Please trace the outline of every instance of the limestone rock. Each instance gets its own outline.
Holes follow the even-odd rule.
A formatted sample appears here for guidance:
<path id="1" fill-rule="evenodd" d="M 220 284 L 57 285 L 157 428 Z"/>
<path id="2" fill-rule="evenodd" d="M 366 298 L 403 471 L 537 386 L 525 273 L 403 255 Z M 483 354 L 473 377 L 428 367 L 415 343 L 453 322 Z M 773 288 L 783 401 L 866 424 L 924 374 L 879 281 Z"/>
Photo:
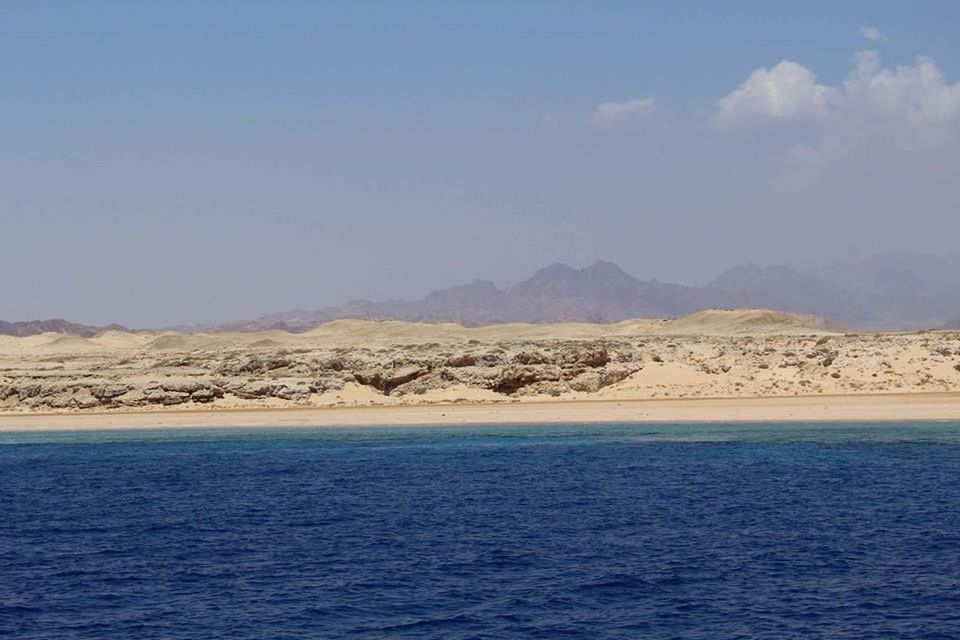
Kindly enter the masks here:
<path id="1" fill-rule="evenodd" d="M 237 388 L 231 389 L 237 397 L 245 399 L 253 399 L 273 396 L 278 387 L 277 383 L 266 381 L 254 381 L 243 384 Z"/>
<path id="2" fill-rule="evenodd" d="M 172 379 L 170 380 L 164 380 L 161 384 L 161 388 L 165 391 L 170 392 L 191 394 L 205 388 L 205 384 L 199 380 L 189 379 Z"/>
<path id="3" fill-rule="evenodd" d="M 190 397 L 193 402 L 202 403 L 208 403 L 213 401 L 218 398 L 223 396 L 223 390 L 217 387 L 210 386 L 212 387 L 205 387 L 192 392 Z"/>
<path id="4" fill-rule="evenodd" d="M 89 389 L 82 387 L 71 391 L 64 391 L 56 395 L 44 396 L 44 400 L 46 405 L 52 408 L 61 409 L 89 409 L 100 405 L 100 401 L 90 393 Z"/>
<path id="5" fill-rule="evenodd" d="M 344 379 L 340 378 L 329 377 L 316 379 L 310 383 L 309 387 L 312 392 L 320 394 L 330 391 L 337 391 L 342 390 L 345 385 Z"/>
<path id="6" fill-rule="evenodd" d="M 145 392 L 140 389 L 134 388 L 119 396 L 113 399 L 117 403 L 123 406 L 133 407 L 141 406 L 148 403 L 148 399 Z"/>
<path id="7" fill-rule="evenodd" d="M 131 388 L 130 384 L 110 383 L 104 383 L 90 387 L 90 393 L 102 402 L 108 402 L 128 392 Z"/>
<path id="8" fill-rule="evenodd" d="M 84 387 L 75 391 L 73 395 L 73 402 L 76 407 L 82 409 L 87 409 L 96 407 L 100 405 L 101 401 L 91 393 L 89 389 Z"/>
<path id="9" fill-rule="evenodd" d="M 305 400 L 309 398 L 311 394 L 311 389 L 305 384 L 297 384 L 292 386 L 282 385 L 273 392 L 274 397 L 277 397 L 286 400 L 296 401 Z"/>
<path id="10" fill-rule="evenodd" d="M 503 368 L 491 387 L 495 392 L 506 394 L 512 394 L 525 387 L 538 382 L 553 382 L 561 379 L 561 372 L 558 367 L 547 365 L 514 365 Z"/>
<path id="11" fill-rule="evenodd" d="M 156 386 L 145 389 L 145 395 L 146 399 L 149 403 L 156 404 L 161 404 L 167 406 L 182 404 L 190 399 L 190 393 L 183 391 L 172 391 L 164 389 L 162 386 Z"/>
<path id="12" fill-rule="evenodd" d="M 355 379 L 360 384 L 374 387 L 385 395 L 390 395 L 395 388 L 412 381 L 428 373 L 427 369 L 417 366 L 409 366 L 397 369 L 370 369 L 354 373 Z"/>
<path id="13" fill-rule="evenodd" d="M 572 390 L 580 392 L 591 393 L 599 391 L 603 386 L 603 378 L 601 374 L 595 371 L 589 371 L 579 375 L 569 382 L 569 386 Z"/>

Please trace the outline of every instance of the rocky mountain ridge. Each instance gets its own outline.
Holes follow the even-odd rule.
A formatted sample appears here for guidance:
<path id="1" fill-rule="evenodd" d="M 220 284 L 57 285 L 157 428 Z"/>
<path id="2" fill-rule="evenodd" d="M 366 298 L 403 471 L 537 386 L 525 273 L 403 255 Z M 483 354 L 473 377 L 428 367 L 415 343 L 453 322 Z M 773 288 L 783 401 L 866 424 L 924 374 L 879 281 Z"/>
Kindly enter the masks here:
<path id="1" fill-rule="evenodd" d="M 0 335 L 5 335 L 19 337 L 25 337 L 47 333 L 57 333 L 85 337 L 92 337 L 102 332 L 109 330 L 128 331 L 125 327 L 115 324 L 104 326 L 93 326 L 74 323 L 61 319 L 42 320 L 11 322 L 0 320 Z"/>
<path id="2" fill-rule="evenodd" d="M 468 327 L 513 322 L 617 322 L 631 318 L 671 318 L 711 308 L 762 308 L 823 316 L 844 325 L 863 330 L 909 330 L 941 327 L 949 318 L 960 317 L 960 277 L 951 275 L 952 261 L 892 254 L 858 263 L 837 263 L 815 275 L 781 265 L 761 266 L 751 264 L 731 268 L 701 287 L 637 279 L 612 262 L 600 261 L 580 269 L 557 263 L 543 268 L 524 281 L 502 289 L 486 280 L 435 291 L 420 300 L 375 302 L 357 299 L 339 307 L 271 314 L 254 320 L 206 328 L 218 331 L 280 329 L 298 332 L 335 319 L 386 319 L 425 322 L 456 322 Z"/>
<path id="3" fill-rule="evenodd" d="M 215 325 L 190 325 L 171 328 L 183 332 L 206 332 L 278 330 L 300 333 L 326 322 L 339 319 L 393 320 L 431 323 L 452 322 L 471 327 L 517 322 L 532 323 L 571 322 L 613 323 L 632 318 L 673 318 L 707 309 L 767 308 L 781 311 L 819 315 L 858 330 L 911 330 L 942 327 L 960 316 L 960 274 L 960 259 L 890 254 L 856 262 L 840 262 L 807 273 L 782 265 L 761 266 L 750 264 L 729 269 L 704 286 L 691 286 L 638 279 L 611 262 L 603 261 L 578 269 L 559 263 L 542 268 L 527 279 L 502 289 L 486 279 L 431 292 L 420 300 L 351 301 L 342 306 L 274 313 L 251 320 Z M 110 327 L 94 327 L 57 320 L 14 323 L 0 321 L 0 335 L 26 336 L 50 331 L 87 337 Z"/>

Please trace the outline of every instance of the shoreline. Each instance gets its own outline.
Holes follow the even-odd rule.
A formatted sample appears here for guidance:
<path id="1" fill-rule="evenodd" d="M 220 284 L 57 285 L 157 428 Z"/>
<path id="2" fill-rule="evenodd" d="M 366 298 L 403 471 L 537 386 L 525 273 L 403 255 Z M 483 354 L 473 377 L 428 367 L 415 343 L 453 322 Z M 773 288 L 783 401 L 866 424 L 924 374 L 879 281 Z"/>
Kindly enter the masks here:
<path id="1" fill-rule="evenodd" d="M 393 406 L 255 408 L 199 410 L 166 410 L 152 411 L 0 414 L 0 432 L 128 430 L 144 429 L 382 427 L 535 424 L 761 422 L 849 422 L 960 421 L 960 393 L 954 392 L 801 396 L 616 400 L 578 400 L 507 403 L 434 404 Z"/>

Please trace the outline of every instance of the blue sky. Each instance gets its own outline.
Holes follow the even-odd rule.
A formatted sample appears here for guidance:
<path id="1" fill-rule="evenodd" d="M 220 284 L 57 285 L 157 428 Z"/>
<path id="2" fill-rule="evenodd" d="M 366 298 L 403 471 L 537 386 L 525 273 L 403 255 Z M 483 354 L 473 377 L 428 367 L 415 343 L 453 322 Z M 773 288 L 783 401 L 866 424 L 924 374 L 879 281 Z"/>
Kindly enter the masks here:
<path id="1" fill-rule="evenodd" d="M 637 276 L 701 284 L 724 268 L 745 262 L 806 264 L 859 251 L 951 251 L 959 230 L 955 173 L 960 112 L 960 47 L 956 43 L 958 3 L 808 2 L 483 2 L 90 2 L 0 3 L 0 272 L 0 319 L 64 316 L 83 322 L 117 321 L 137 326 L 236 319 L 294 307 L 315 308 L 356 298 L 408 297 L 482 276 L 505 285 L 552 261 L 587 264 L 598 258 L 613 260 Z"/>

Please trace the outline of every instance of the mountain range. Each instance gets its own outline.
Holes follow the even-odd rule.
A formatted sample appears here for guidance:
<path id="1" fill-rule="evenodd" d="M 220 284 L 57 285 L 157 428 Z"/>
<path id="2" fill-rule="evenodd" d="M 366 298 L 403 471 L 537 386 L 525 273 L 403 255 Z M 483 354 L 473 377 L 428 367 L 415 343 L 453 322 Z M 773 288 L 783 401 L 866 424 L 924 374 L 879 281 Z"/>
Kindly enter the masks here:
<path id="1" fill-rule="evenodd" d="M 552 264 L 513 286 L 500 288 L 485 280 L 435 291 L 418 300 L 377 301 L 355 300 L 341 306 L 310 311 L 298 310 L 272 314 L 250 321 L 189 329 L 250 331 L 263 329 L 306 330 L 323 322 L 345 318 L 431 322 L 456 322 L 468 327 L 510 322 L 614 322 L 637 317 L 674 317 L 710 308 L 763 308 L 819 315 L 852 328 L 867 330 L 905 330 L 942 327 L 960 316 L 960 258 L 953 256 L 943 258 L 891 252 L 861 261 L 837 262 L 807 272 L 781 265 L 761 266 L 752 264 L 730 268 L 702 287 L 638 279 L 611 262 L 600 261 L 579 270 L 564 264 Z"/>
<path id="2" fill-rule="evenodd" d="M 87 337 L 92 337 L 106 330 L 113 330 L 128 331 L 125 327 L 115 324 L 104 326 L 93 326 L 74 323 L 61 319 L 52 319 L 17 322 L 11 322 L 0 320 L 0 335 L 23 337 L 45 333 L 59 333 Z"/>
<path id="3" fill-rule="evenodd" d="M 485 279 L 433 292 L 421 299 L 382 301 L 355 300 L 341 306 L 275 313 L 252 320 L 218 325 L 198 325 L 173 327 L 181 331 L 250 331 L 272 329 L 300 332 L 334 319 L 398 320 L 424 322 L 456 322 L 468 327 L 511 322 L 615 322 L 636 317 L 675 317 L 710 308 L 762 308 L 819 315 L 857 330 L 906 330 L 960 325 L 960 260 L 957 256 L 934 257 L 892 252 L 860 261 L 837 262 L 807 272 L 781 265 L 764 266 L 746 265 L 729 269 L 704 286 L 689 286 L 635 278 L 613 263 L 602 260 L 579 270 L 564 264 L 551 264 L 518 283 L 501 289 Z M 49 331 L 89 336 L 110 327 L 93 327 L 56 320 L 14 323 L 0 322 L 0 334 L 23 336 Z"/>

